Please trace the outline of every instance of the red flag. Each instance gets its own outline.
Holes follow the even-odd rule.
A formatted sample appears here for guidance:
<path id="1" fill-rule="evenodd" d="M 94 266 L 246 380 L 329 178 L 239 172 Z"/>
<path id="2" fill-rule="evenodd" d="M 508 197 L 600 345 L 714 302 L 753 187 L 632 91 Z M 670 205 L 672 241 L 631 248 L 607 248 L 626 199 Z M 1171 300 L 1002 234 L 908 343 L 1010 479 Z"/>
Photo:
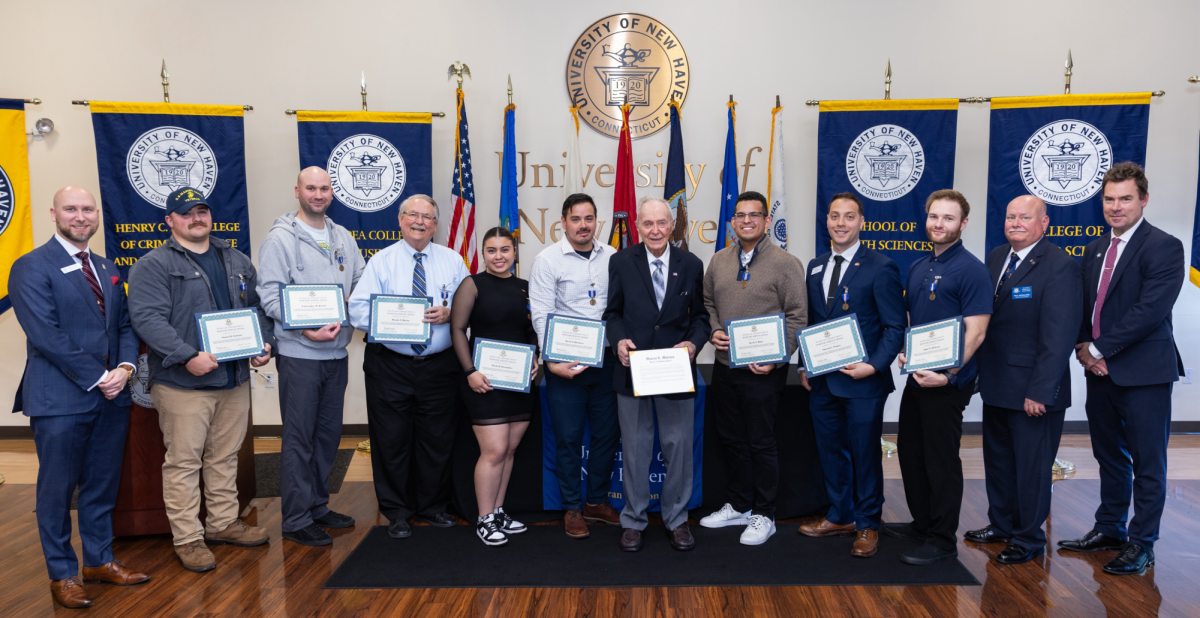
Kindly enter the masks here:
<path id="1" fill-rule="evenodd" d="M 631 139 L 629 129 L 629 114 L 632 106 L 625 105 L 621 107 L 623 118 L 623 125 L 620 134 L 617 161 L 614 204 L 614 219 L 609 244 L 619 250 L 639 242 L 636 224 L 636 211 L 637 207 Z M 626 226 L 620 225 L 620 213 L 624 213 Z"/>

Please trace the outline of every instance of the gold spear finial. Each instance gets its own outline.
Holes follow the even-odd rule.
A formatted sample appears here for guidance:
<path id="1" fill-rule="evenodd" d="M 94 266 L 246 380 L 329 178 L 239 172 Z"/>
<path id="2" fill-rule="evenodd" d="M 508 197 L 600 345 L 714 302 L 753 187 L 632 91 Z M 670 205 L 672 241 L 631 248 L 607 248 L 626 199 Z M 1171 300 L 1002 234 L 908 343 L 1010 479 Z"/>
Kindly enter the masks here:
<path id="1" fill-rule="evenodd" d="M 464 75 L 467 77 L 472 77 L 468 66 L 458 61 L 456 61 L 448 67 L 448 78 L 457 77 L 457 88 L 461 89 L 463 82 Z"/>
<path id="2" fill-rule="evenodd" d="M 362 111 L 368 111 L 368 107 L 367 96 L 368 95 L 367 88 L 365 80 L 365 69 L 361 74 L 361 87 L 362 107 Z"/>
<path id="3" fill-rule="evenodd" d="M 889 58 L 887 62 L 887 66 L 885 74 L 885 93 L 884 100 L 890 100 L 890 91 L 892 80 L 892 71 Z"/>
<path id="4" fill-rule="evenodd" d="M 1065 66 L 1065 83 L 1064 94 L 1071 94 L 1071 79 L 1073 72 L 1073 61 L 1071 51 L 1069 48 Z"/>
<path id="5" fill-rule="evenodd" d="M 164 101 L 166 103 L 170 103 L 169 92 L 169 75 L 165 63 L 165 59 L 163 59 L 161 73 Z"/>
<path id="6" fill-rule="evenodd" d="M 513 88 L 512 87 L 511 74 L 509 74 L 508 77 L 507 93 L 508 99 L 508 105 L 512 105 Z"/>

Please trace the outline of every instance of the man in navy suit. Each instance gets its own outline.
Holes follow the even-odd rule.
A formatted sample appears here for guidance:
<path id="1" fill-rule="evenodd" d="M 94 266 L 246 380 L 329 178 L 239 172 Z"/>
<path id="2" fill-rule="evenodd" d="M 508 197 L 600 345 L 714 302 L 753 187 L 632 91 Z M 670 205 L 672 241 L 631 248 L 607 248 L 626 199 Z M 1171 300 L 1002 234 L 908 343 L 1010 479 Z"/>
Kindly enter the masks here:
<path id="1" fill-rule="evenodd" d="M 58 232 L 48 242 L 15 261 L 7 284 L 14 311 L 27 337 L 27 363 L 13 411 L 23 411 L 29 417 L 39 462 L 36 498 L 37 524 L 54 598 L 66 608 L 84 608 L 93 605 L 80 580 L 78 559 L 71 545 L 72 532 L 70 506 L 73 493 L 78 486 L 78 519 L 84 555 L 83 582 L 128 585 L 149 581 L 149 576 L 129 569 L 112 555 L 112 513 L 116 500 L 129 418 L 130 395 L 126 387 L 136 368 L 139 342 L 130 325 L 122 283 L 114 263 L 89 251 L 88 242 L 98 229 L 99 213 L 93 196 L 83 188 L 68 186 L 55 193 L 51 215 Z"/>
<path id="2" fill-rule="evenodd" d="M 1008 203 L 1004 231 L 1009 242 L 996 248 L 988 255 L 987 266 L 995 287 L 993 314 L 979 352 L 979 389 L 983 402 L 983 450 L 989 508 L 989 526 L 965 533 L 966 539 L 978 543 L 1009 543 L 995 560 L 1006 565 L 1026 562 L 1045 554 L 1046 538 L 1042 526 L 1050 512 L 1053 463 L 1060 441 L 1066 409 L 1071 405 L 1071 378 L 1067 368 L 1082 316 L 1083 288 L 1077 261 L 1043 236 L 1050 222 L 1044 200 L 1025 194 Z"/>
<path id="3" fill-rule="evenodd" d="M 813 325 L 855 314 L 868 357 L 865 362 L 854 363 L 837 371 L 810 378 L 801 369 L 801 383 L 811 391 L 810 408 L 831 508 L 823 521 L 801 525 L 800 533 L 812 537 L 857 535 L 851 555 L 866 558 L 876 554 L 884 493 L 880 445 L 884 408 L 888 395 L 895 390 L 890 365 L 902 348 L 906 317 L 899 267 L 892 259 L 863 245 L 858 238 L 864 215 L 862 201 L 849 192 L 834 195 L 828 210 L 827 225 L 833 249 L 808 263 L 808 314 Z"/>
<path id="4" fill-rule="evenodd" d="M 1130 161 L 1114 165 L 1105 175 L 1102 186 L 1104 215 L 1113 232 L 1087 245 L 1083 259 L 1084 315 L 1076 346 L 1077 358 L 1086 369 L 1087 395 L 1086 408 L 1093 451 L 1101 469 L 1101 503 L 1096 512 L 1094 528 L 1081 539 L 1058 542 L 1064 549 L 1082 552 L 1118 550 L 1118 556 L 1106 564 L 1103 571 L 1114 574 L 1141 574 L 1154 563 L 1153 545 L 1157 538 L 1166 495 L 1167 448 L 1170 428 L 1172 386 L 1184 369 L 1174 341 L 1171 312 L 1186 275 L 1182 242 L 1144 220 L 1143 211 L 1148 203 L 1148 182 L 1141 167 Z M 1132 492 L 1135 517 L 1126 527 Z"/>
<path id="5" fill-rule="evenodd" d="M 638 209 L 638 226 L 643 242 L 609 258 L 608 304 L 603 317 L 607 322 L 607 336 L 624 368 L 614 372 L 614 389 L 618 398 L 618 415 L 622 435 L 625 505 L 620 517 L 624 530 L 619 544 L 623 551 L 639 551 L 642 546 L 642 532 L 648 525 L 647 511 L 650 500 L 649 475 L 656 421 L 666 472 L 661 493 L 661 514 L 672 548 L 683 551 L 693 549 L 694 541 L 687 523 L 693 480 L 694 391 L 657 396 L 636 397 L 633 391 L 629 351 L 686 347 L 694 370 L 695 355 L 710 337 L 711 329 L 703 299 L 703 264 L 698 257 L 669 243 L 675 223 L 668 204 L 660 198 L 643 198 Z"/>

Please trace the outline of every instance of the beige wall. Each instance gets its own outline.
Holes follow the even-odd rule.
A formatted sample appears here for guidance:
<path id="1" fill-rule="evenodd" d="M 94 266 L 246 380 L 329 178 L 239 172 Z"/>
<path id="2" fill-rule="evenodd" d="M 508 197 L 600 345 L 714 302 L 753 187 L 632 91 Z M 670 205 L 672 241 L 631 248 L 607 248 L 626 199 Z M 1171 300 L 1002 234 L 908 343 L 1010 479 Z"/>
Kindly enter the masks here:
<path id="1" fill-rule="evenodd" d="M 357 109 L 359 70 L 366 70 L 372 110 L 454 112 L 453 84 L 445 81 L 446 66 L 457 59 L 468 63 L 474 76 L 466 85 L 476 168 L 480 226 L 496 221 L 499 161 L 506 76 L 513 75 L 519 151 L 529 151 L 528 162 L 554 165 L 558 184 L 568 120 L 563 70 L 569 48 L 586 25 L 621 8 L 643 12 L 669 24 L 687 50 L 694 76 L 683 114 L 687 162 L 707 164 L 691 206 L 694 219 L 715 219 L 724 136 L 724 103 L 732 92 L 739 102 L 739 162 L 756 146 L 748 187 L 765 188 L 770 110 L 778 93 L 784 102 L 791 252 L 807 261 L 814 256 L 813 237 L 817 111 L 802 104 L 807 98 L 880 98 L 885 61 L 893 61 L 895 98 L 1054 94 L 1062 90 L 1062 63 L 1068 47 L 1074 51 L 1076 93 L 1167 90 L 1152 106 L 1147 167 L 1153 184 L 1149 220 L 1186 240 L 1190 236 L 1196 193 L 1200 90 L 1185 78 L 1200 71 L 1194 25 L 1200 22 L 1200 3 L 1180 1 L 1132 4 L 1104 1 L 916 2 L 666 2 L 651 0 L 615 8 L 595 3 L 532 2 L 237 2 L 219 0 L 197 3 L 127 0 L 103 3 L 6 1 L 5 64 L 0 76 L 0 97 L 42 97 L 44 105 L 28 107 L 28 124 L 45 115 L 58 125 L 48 140 L 29 144 L 37 243 L 53 234 L 47 212 L 53 191 L 66 184 L 80 184 L 99 193 L 89 112 L 69 100 L 157 101 L 161 95 L 158 73 L 162 58 L 169 64 L 174 102 L 255 105 L 245 120 L 252 243 L 257 249 L 275 216 L 295 208 L 292 191 L 298 158 L 294 120 L 283 109 Z M 959 121 L 955 185 L 981 210 L 986 200 L 988 113 L 985 105 L 963 105 Z M 1188 283 L 1175 310 L 1176 335 L 1188 365 L 1200 361 L 1199 290 Z M 0 401 L 13 394 L 23 365 L 24 337 L 11 311 L 0 317 L 0 345 L 10 360 L 0 366 Z M 434 198 L 448 203 L 454 121 L 433 120 Z M 522 209 L 536 222 L 543 207 L 550 225 L 561 203 L 561 188 L 549 188 L 544 173 L 539 188 L 529 179 L 519 192 Z M 360 342 L 352 348 L 346 423 L 365 423 Z M 615 163 L 616 142 L 584 129 L 581 146 L 584 163 Z M 668 133 L 633 142 L 635 164 L 665 162 Z M 278 424 L 277 392 L 260 388 L 255 391 L 255 422 Z M 1200 420 L 1192 384 L 1175 388 L 1175 420 Z M 969 249 L 982 256 L 985 220 L 980 211 L 964 236 Z M 613 191 L 588 183 L 606 220 Z M 525 264 L 543 246 L 526 227 Z M 713 247 L 693 239 L 692 247 L 706 261 Z M 23 416 L 2 414 L 0 424 L 26 424 Z M 890 401 L 886 420 L 894 420 L 898 397 Z M 978 397 L 966 419 L 979 420 Z M 1067 419 L 1085 418 L 1078 404 Z M 1076 385 L 1076 403 L 1083 403 L 1082 383 Z M 103 233 L 92 246 L 103 253 Z M 638 189 L 639 197 L 662 189 Z"/>

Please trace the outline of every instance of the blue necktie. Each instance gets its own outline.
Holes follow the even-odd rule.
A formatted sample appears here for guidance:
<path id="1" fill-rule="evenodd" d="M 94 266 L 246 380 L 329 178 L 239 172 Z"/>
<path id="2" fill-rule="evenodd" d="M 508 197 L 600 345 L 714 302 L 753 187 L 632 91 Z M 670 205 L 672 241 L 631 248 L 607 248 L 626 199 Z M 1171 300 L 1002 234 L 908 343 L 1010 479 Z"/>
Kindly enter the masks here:
<path id="1" fill-rule="evenodd" d="M 1016 270 L 1018 261 L 1020 260 L 1019 256 L 1015 252 L 1011 254 L 1009 263 L 997 287 L 996 293 L 994 297 L 994 300 L 998 301 L 999 291 Z"/>
<path id="2" fill-rule="evenodd" d="M 426 254 L 420 253 L 414 254 L 415 264 L 413 272 L 412 289 L 412 294 L 416 296 L 427 296 L 426 287 L 425 273 L 422 261 Z M 426 345 L 413 344 L 411 347 L 414 353 L 420 357 L 426 349 Z"/>
<path id="3" fill-rule="evenodd" d="M 665 282 L 662 269 L 662 261 L 657 259 L 652 262 L 656 269 L 652 276 L 657 305 L 659 310 L 661 310 L 665 294 Z"/>

